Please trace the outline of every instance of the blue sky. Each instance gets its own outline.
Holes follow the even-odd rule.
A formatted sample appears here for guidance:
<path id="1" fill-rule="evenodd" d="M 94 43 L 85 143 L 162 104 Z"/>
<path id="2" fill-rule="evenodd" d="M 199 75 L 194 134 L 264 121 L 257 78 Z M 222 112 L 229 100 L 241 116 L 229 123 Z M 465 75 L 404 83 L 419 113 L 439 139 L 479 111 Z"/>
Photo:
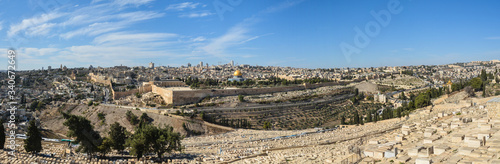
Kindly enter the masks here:
<path id="1" fill-rule="evenodd" d="M 5 55 L 8 48 L 15 48 L 18 53 L 18 69 L 38 69 L 49 66 L 58 67 L 62 64 L 71 67 L 86 67 L 90 65 L 108 67 L 122 64 L 129 66 L 145 66 L 151 61 L 158 65 L 180 66 L 189 63 L 196 64 L 202 61 L 211 65 L 228 62 L 232 60 L 239 64 L 274 66 L 286 66 L 308 68 L 365 67 L 432 64 L 442 64 L 471 61 L 499 59 L 500 55 L 500 1 L 444 0 L 439 1 L 423 0 L 362 0 L 284 0 L 280 1 L 256 0 L 210 0 L 202 1 L 180 0 L 120 0 L 108 1 L 104 0 L 82 1 L 58 0 L 30 1 L 0 0 L 0 51 Z M 7 58 L 4 62 L 0 62 L 0 67 L 7 68 Z M 379 16 L 380 20 L 373 16 L 372 11 L 377 14 L 386 13 Z M 363 34 L 369 41 L 359 39 Z M 355 31 L 359 28 L 362 34 Z"/>

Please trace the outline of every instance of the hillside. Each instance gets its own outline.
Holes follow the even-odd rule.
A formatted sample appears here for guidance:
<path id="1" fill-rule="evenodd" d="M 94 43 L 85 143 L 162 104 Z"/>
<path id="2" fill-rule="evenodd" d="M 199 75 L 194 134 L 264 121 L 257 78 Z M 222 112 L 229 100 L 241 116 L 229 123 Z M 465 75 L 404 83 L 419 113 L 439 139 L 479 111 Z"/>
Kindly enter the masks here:
<path id="1" fill-rule="evenodd" d="M 65 134 L 68 130 L 63 124 L 65 120 L 58 111 L 59 110 L 73 114 L 83 116 L 90 120 L 95 130 L 99 132 L 102 136 L 106 136 L 110 125 L 117 122 L 124 127 L 130 132 L 133 132 L 134 126 L 126 118 L 126 112 L 130 110 L 134 114 L 140 117 L 144 112 L 137 110 L 120 108 L 116 107 L 99 105 L 100 106 L 75 105 L 67 104 L 62 106 L 58 109 L 54 108 L 45 110 L 41 112 L 40 119 L 42 123 L 42 128 L 59 136 L 51 135 L 50 138 L 66 138 Z M 147 113 L 150 118 L 152 118 L 152 124 L 159 126 L 168 125 L 173 127 L 175 131 L 179 132 L 183 135 L 189 136 L 188 132 L 182 126 L 183 122 L 191 132 L 195 132 L 203 134 L 214 134 L 226 132 L 232 129 L 215 126 L 196 120 L 191 120 L 188 118 L 179 118 L 175 116 L 169 116 L 152 113 Z M 102 123 L 97 114 L 102 112 L 105 116 L 105 120 Z"/>

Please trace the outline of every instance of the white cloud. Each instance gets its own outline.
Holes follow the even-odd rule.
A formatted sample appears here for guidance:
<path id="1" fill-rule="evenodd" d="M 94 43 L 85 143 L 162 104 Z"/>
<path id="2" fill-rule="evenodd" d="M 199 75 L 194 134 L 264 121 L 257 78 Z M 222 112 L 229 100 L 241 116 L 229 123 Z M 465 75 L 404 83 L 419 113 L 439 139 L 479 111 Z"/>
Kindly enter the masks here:
<path id="1" fill-rule="evenodd" d="M 134 5 L 142 5 L 150 2 L 153 0 L 115 0 L 117 1 L 101 3 L 98 1 L 94 1 L 91 3 L 100 3 L 75 9 L 71 11 L 64 12 L 60 10 L 55 10 L 56 12 L 51 12 L 23 20 L 17 24 L 12 24 L 8 33 L 8 38 L 20 33 L 30 36 L 41 36 L 48 35 L 55 36 L 50 34 L 50 33 L 57 29 L 55 35 L 65 39 L 69 39 L 78 36 L 83 36 L 87 35 L 92 36 L 125 28 L 132 24 L 143 20 L 152 19 L 164 16 L 164 13 L 160 13 L 152 11 L 131 11 L 123 12 L 124 6 L 129 4 Z"/>
<path id="2" fill-rule="evenodd" d="M 112 24 L 108 22 L 103 22 L 105 23 L 95 23 L 79 29 L 60 34 L 60 38 L 61 37 L 65 39 L 69 39 L 72 38 L 76 36 L 83 35 L 88 35 L 93 36 L 101 34 L 107 32 L 109 32 L 124 28 L 125 25 L 123 24 Z"/>
<path id="3" fill-rule="evenodd" d="M 113 33 L 96 37 L 93 42 L 96 44 L 111 44 L 115 45 L 119 44 L 136 43 L 144 43 L 151 42 L 160 41 L 176 37 L 178 36 L 177 34 L 165 33 L 138 33 L 134 34 L 130 33 L 126 33 L 120 32 L 122 33 Z"/>
<path id="4" fill-rule="evenodd" d="M 229 29 L 226 33 L 220 36 L 210 40 L 208 44 L 201 46 L 192 51 L 195 53 L 203 53 L 223 58 L 227 56 L 226 52 L 229 48 L 246 43 L 247 42 L 260 38 L 267 35 L 271 35 L 272 33 L 261 35 L 256 36 L 252 36 L 248 34 L 251 26 L 259 21 L 259 18 L 271 13 L 277 12 L 288 8 L 296 5 L 302 2 L 304 0 L 298 0 L 290 2 L 289 1 L 281 3 L 277 6 L 273 6 L 261 11 Z M 252 56 L 251 54 L 246 56 Z"/>
<path id="5" fill-rule="evenodd" d="M 46 23 L 42 24 L 32 28 L 30 31 L 26 31 L 27 34 L 31 36 L 41 36 L 48 35 L 50 31 L 56 24 L 52 23 Z"/>
<path id="6" fill-rule="evenodd" d="M 144 59 L 165 57 L 174 58 L 183 58 L 193 56 L 189 54 L 174 53 L 170 50 L 174 48 L 154 45 L 150 46 L 143 45 L 149 43 L 146 41 L 138 41 L 134 44 L 116 45 L 88 45 L 72 46 L 61 48 L 22 48 L 18 50 L 18 56 L 22 56 L 19 62 L 23 67 L 30 67 L 29 69 L 50 65 L 55 66 L 61 64 L 73 67 L 86 66 L 90 65 L 99 66 L 110 66 L 123 64 L 126 65 L 139 65 L 138 60 Z"/>
<path id="7" fill-rule="evenodd" d="M 201 4 L 199 3 L 187 2 L 183 2 L 185 3 L 172 4 L 167 7 L 166 10 L 174 10 L 181 11 L 188 8 L 193 9 L 194 9 L 199 5 Z"/>
<path id="8" fill-rule="evenodd" d="M 92 4 L 98 3 L 104 0 L 92 0 L 91 3 Z"/>
<path id="9" fill-rule="evenodd" d="M 72 38 L 76 36 L 85 35 L 95 36 L 101 34 L 118 30 L 128 27 L 130 25 L 139 21 L 156 18 L 161 17 L 165 14 L 147 11 L 136 11 L 138 12 L 133 12 L 117 14 L 108 16 L 106 19 L 111 21 L 112 20 L 118 20 L 113 22 L 98 22 L 87 25 L 89 26 L 79 28 L 79 29 L 60 34 L 62 38 L 68 39 Z M 78 19 L 85 19 L 80 17 L 73 17 L 71 22 Z"/>
<path id="10" fill-rule="evenodd" d="M 234 45 L 238 44 L 243 41 L 248 39 L 251 38 L 247 36 L 248 31 L 247 27 L 246 27 L 241 24 L 235 26 L 228 30 L 225 34 L 221 36 L 211 40 L 206 46 L 201 47 L 202 50 L 209 54 L 219 56 L 223 54 L 226 49 L 227 48 Z"/>
<path id="11" fill-rule="evenodd" d="M 32 58 L 38 56 L 43 56 L 52 55 L 60 50 L 56 48 L 21 48 L 19 53 L 25 55 L 24 58 Z"/>
<path id="12" fill-rule="evenodd" d="M 150 3 L 151 2 L 155 0 L 115 0 L 114 3 L 119 5 L 121 6 L 130 5 L 134 5 L 138 6 Z"/>
<path id="13" fill-rule="evenodd" d="M 47 29 L 48 30 L 54 26 L 46 23 L 50 21 L 58 18 L 62 16 L 62 14 L 54 12 L 50 12 L 52 13 L 45 14 L 39 15 L 41 16 L 36 16 L 32 18 L 22 20 L 21 23 L 17 24 L 11 25 L 9 30 L 7 33 L 8 37 L 11 37 L 25 30 L 28 35 L 37 35 L 46 34 L 48 33 Z M 39 30 L 38 28 L 44 28 L 43 30 Z"/>
<path id="14" fill-rule="evenodd" d="M 156 58 L 161 57 L 175 57 L 186 56 L 182 55 L 175 54 L 164 49 L 158 49 L 158 47 L 152 47 L 134 46 L 128 45 L 124 46 L 120 45 L 112 46 L 104 45 L 106 46 L 96 45 L 83 45 L 81 46 L 73 46 L 65 48 L 60 54 L 57 58 L 57 60 L 66 61 L 76 61 L 80 63 L 86 63 L 95 65 L 106 66 L 123 64 L 130 65 L 136 61 L 140 59 Z"/>
<path id="15" fill-rule="evenodd" d="M 214 13 L 207 11 L 204 11 L 200 12 L 194 12 L 185 14 L 181 14 L 180 17 L 186 17 L 191 18 L 204 17 L 212 15 L 214 15 Z"/>
<path id="16" fill-rule="evenodd" d="M 275 33 L 268 33 L 270 34 L 266 34 L 252 37 L 239 43 L 240 44 L 241 44 L 254 40 L 264 36 L 271 35 Z"/>
<path id="17" fill-rule="evenodd" d="M 201 42 L 206 40 L 206 38 L 202 36 L 200 36 L 195 38 L 191 41 L 196 42 Z"/>

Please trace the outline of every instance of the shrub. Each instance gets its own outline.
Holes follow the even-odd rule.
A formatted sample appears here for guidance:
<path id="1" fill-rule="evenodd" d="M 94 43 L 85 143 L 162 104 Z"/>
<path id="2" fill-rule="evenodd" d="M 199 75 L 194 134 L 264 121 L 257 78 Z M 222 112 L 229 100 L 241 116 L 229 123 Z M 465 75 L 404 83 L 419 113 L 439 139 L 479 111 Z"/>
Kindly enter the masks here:
<path id="1" fill-rule="evenodd" d="M 105 118 L 105 114 L 101 112 L 100 111 L 97 115 L 99 119 L 100 120 L 104 120 Z"/>

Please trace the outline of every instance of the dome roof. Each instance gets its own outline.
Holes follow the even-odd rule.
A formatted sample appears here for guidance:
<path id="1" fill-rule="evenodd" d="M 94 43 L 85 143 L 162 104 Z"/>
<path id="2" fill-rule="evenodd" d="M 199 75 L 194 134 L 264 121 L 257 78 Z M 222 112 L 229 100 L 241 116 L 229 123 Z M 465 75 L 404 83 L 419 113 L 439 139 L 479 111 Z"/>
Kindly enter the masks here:
<path id="1" fill-rule="evenodd" d="M 234 72 L 234 76 L 242 76 L 242 73 L 238 70 Z"/>

